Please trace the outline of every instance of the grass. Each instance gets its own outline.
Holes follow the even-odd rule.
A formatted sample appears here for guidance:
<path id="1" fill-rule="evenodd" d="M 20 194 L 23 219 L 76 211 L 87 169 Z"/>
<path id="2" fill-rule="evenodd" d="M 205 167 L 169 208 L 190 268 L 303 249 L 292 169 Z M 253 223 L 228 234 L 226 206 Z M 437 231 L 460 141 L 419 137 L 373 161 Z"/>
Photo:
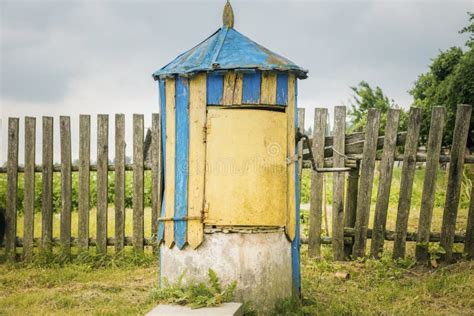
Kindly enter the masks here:
<path id="1" fill-rule="evenodd" d="M 390 256 L 391 243 L 386 243 L 387 254 L 380 260 L 365 260 L 339 263 L 333 262 L 330 246 L 323 246 L 323 256 L 319 261 L 307 257 L 307 246 L 302 246 L 302 301 L 282 301 L 276 307 L 274 315 L 373 315 L 377 314 L 456 315 L 469 315 L 474 313 L 474 262 L 462 261 L 452 265 L 439 267 L 435 269 L 417 265 L 413 261 L 414 243 L 409 243 L 407 249 L 408 259 L 393 261 Z M 88 254 L 76 255 L 73 260 L 55 255 L 48 256 L 37 255 L 30 263 L 0 264 L 0 315 L 23 315 L 27 314 L 62 315 L 88 314 L 93 315 L 142 315 L 156 305 L 156 289 L 158 285 L 159 261 L 148 248 L 143 255 L 127 251 L 120 255 L 112 254 L 106 257 L 96 256 L 93 249 Z M 416 231 L 424 175 L 421 169 L 416 171 L 409 224 L 409 231 Z M 447 175 L 442 169 L 438 176 L 438 188 L 435 199 L 435 208 L 433 218 L 433 230 L 440 231 Z M 394 230 L 401 170 L 395 167 L 388 220 L 388 228 Z M 457 230 L 464 231 L 466 223 L 470 182 L 465 180 L 458 216 Z M 302 191 L 303 203 L 307 203 L 310 173 L 304 170 Z M 114 210 L 110 207 L 108 221 L 110 237 L 114 234 Z M 147 237 L 150 232 L 150 208 L 145 209 L 145 227 Z M 127 210 L 126 233 L 132 235 L 131 210 Z M 330 212 L 332 177 L 327 178 L 328 197 L 327 202 Z M 90 235 L 95 236 L 95 209 L 91 213 Z M 35 218 L 35 235 L 39 237 L 41 221 L 38 213 Z M 54 235 L 59 236 L 59 215 L 54 216 Z M 77 212 L 72 215 L 73 235 L 77 235 Z M 372 213 L 375 202 L 378 180 L 376 176 L 372 200 Z M 338 278 L 335 272 L 346 272 L 351 276 L 348 280 Z M 18 235 L 22 235 L 22 216 L 18 217 Z M 0 258 L 4 252 L 0 248 Z M 305 222 L 302 229 L 308 226 Z"/>

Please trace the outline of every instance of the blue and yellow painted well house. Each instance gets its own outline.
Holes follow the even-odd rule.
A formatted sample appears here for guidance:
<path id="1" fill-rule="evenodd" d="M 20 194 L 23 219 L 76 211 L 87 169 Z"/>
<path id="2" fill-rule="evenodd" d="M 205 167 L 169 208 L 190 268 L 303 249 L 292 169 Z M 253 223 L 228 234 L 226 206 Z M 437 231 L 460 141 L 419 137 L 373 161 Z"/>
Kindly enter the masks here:
<path id="1" fill-rule="evenodd" d="M 272 307 L 274 301 L 299 292 L 300 284 L 299 259 L 299 192 L 296 184 L 298 171 L 295 138 L 297 115 L 297 79 L 305 79 L 308 72 L 290 61 L 257 44 L 234 29 L 232 6 L 227 2 L 224 11 L 224 25 L 208 38 L 153 74 L 159 85 L 165 176 L 165 188 L 159 227 L 161 277 L 173 281 L 184 273 L 184 279 L 206 279 L 208 268 L 214 269 L 223 282 L 236 280 L 238 284 L 238 298 L 253 301 L 263 309 Z"/>

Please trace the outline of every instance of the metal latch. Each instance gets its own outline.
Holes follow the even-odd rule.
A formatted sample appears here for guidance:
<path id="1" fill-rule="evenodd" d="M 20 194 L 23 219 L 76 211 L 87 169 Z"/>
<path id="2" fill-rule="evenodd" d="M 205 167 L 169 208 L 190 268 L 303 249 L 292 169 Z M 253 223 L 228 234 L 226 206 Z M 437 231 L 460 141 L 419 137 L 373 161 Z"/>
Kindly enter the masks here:
<path id="1" fill-rule="evenodd" d="M 313 170 L 320 173 L 333 172 L 346 172 L 351 171 L 351 168 L 347 167 L 333 168 L 318 168 L 314 159 L 314 158 L 311 145 L 309 141 L 309 137 L 305 134 L 301 133 L 301 132 L 298 128 L 295 135 L 296 144 L 297 143 L 302 140 L 303 138 L 306 143 L 307 147 L 309 151 L 309 158 Z"/>

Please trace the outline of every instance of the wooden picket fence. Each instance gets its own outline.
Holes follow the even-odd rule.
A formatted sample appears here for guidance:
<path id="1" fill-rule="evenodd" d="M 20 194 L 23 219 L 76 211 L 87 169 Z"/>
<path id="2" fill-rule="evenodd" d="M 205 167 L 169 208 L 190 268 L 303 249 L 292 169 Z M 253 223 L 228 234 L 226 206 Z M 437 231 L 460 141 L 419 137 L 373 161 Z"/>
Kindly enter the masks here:
<path id="1" fill-rule="evenodd" d="M 407 240 L 416 242 L 416 257 L 421 263 L 429 259 L 428 242 L 438 242 L 445 251 L 443 259 L 450 262 L 453 258 L 453 243 L 464 243 L 464 253 L 474 258 L 474 187 L 471 197 L 468 221 L 465 234 L 455 233 L 456 223 L 464 164 L 474 164 L 474 156 L 466 156 L 466 141 L 468 136 L 472 109 L 470 105 L 458 105 L 450 155 L 441 155 L 441 147 L 445 115 L 445 108 L 438 106 L 433 108 L 429 135 L 425 153 L 418 152 L 419 134 L 422 120 L 421 109 L 412 107 L 409 114 L 407 132 L 398 132 L 400 111 L 394 108 L 388 111 L 384 136 L 379 136 L 380 112 L 374 109 L 369 110 L 365 133 L 345 134 L 346 108 L 342 106 L 335 108 L 333 136 L 326 136 L 327 110 L 322 108 L 315 109 L 313 133 L 311 143 L 314 158 L 318 166 L 351 167 L 347 179 L 346 191 L 344 195 L 345 173 L 333 173 L 332 227 L 332 236 L 323 237 L 322 230 L 323 198 L 323 174 L 313 171 L 311 177 L 311 197 L 309 223 L 309 238 L 303 238 L 303 243 L 308 243 L 309 255 L 313 257 L 321 257 L 321 244 L 332 244 L 334 261 L 366 256 L 367 239 L 371 238 L 370 257 L 379 258 L 382 252 L 385 240 L 393 241 L 393 258 L 401 258 L 405 256 Z M 416 163 L 425 163 L 425 174 L 417 233 L 407 231 Z M 395 161 L 403 161 L 396 227 L 395 231 L 387 231 L 386 226 L 393 169 Z M 441 232 L 431 232 L 431 223 L 436 189 L 447 190 Z M 369 229 L 369 219 L 376 161 L 379 161 L 379 180 L 373 225 Z M 436 188 L 436 179 L 439 163 L 449 163 L 447 188 Z M 300 129 L 304 129 L 304 109 L 300 109 Z M 303 160 L 308 158 L 308 149 L 303 152 Z M 396 152 L 399 147 L 403 147 L 403 155 Z"/>
<path id="2" fill-rule="evenodd" d="M 411 108 L 407 131 L 398 132 L 400 111 L 392 108 L 388 113 L 384 136 L 379 136 L 380 113 L 374 109 L 369 111 L 365 133 L 346 134 L 346 107 L 340 106 L 335 108 L 333 136 L 326 136 L 328 111 L 322 108 L 315 109 L 313 134 L 310 143 L 318 167 L 350 167 L 349 173 L 333 173 L 332 236 L 325 237 L 322 233 L 323 195 L 323 174 L 313 171 L 311 177 L 311 199 L 309 237 L 302 236 L 302 242 L 308 244 L 310 256 L 320 257 L 322 244 L 331 244 L 335 260 L 365 256 L 367 239 L 371 239 L 370 255 L 378 259 L 383 249 L 384 241 L 394 241 L 393 258 L 405 257 L 406 241 L 417 242 L 416 256 L 421 262 L 428 259 L 427 242 L 439 242 L 446 252 L 445 259 L 450 261 L 453 256 L 453 243 L 464 243 L 464 252 L 474 258 L 474 191 L 471 197 L 467 228 L 464 234 L 455 233 L 455 228 L 464 164 L 474 164 L 474 156 L 465 156 L 465 147 L 472 106 L 460 105 L 457 111 L 452 148 L 449 155 L 441 155 L 441 148 L 445 111 L 444 107 L 434 107 L 426 152 L 417 151 L 421 119 L 421 109 Z M 81 115 L 79 122 L 79 163 L 72 165 L 70 116 L 59 117 L 61 165 L 53 165 L 53 117 L 42 117 L 42 164 L 35 166 L 36 130 L 36 118 L 25 117 L 25 166 L 18 166 L 19 118 L 8 118 L 8 159 L 6 168 L 0 168 L 0 173 L 7 173 L 7 228 L 4 245 L 7 255 L 16 254 L 16 247 L 22 247 L 24 257 L 29 256 L 36 245 L 48 249 L 58 245 L 69 254 L 73 245 L 85 250 L 94 245 L 99 253 L 107 253 L 107 246 L 114 246 L 117 252 L 128 245 L 141 252 L 145 246 L 157 246 L 154 240 L 157 231 L 163 186 L 160 123 L 160 114 L 152 114 L 151 141 L 150 151 L 144 148 L 144 115 L 138 114 L 133 115 L 133 164 L 127 164 L 125 160 L 125 115 L 115 114 L 115 162 L 110 165 L 108 147 L 109 115 L 97 115 L 97 163 L 92 166 L 90 151 L 91 119 L 89 115 Z M 425 163 L 425 177 L 417 232 L 407 232 L 415 168 L 417 163 Z M 395 231 L 386 231 L 386 224 L 393 169 L 396 161 L 403 161 L 396 227 Z M 133 233 L 131 237 L 125 236 L 125 171 L 133 171 Z M 430 232 L 435 189 L 446 189 L 446 199 L 441 232 Z M 61 173 L 60 239 L 53 238 L 53 172 Z M 151 170 L 152 213 L 151 235 L 144 236 L 144 170 Z M 115 237 L 107 237 L 108 176 L 109 171 L 115 172 Z M 97 223 L 96 236 L 92 239 L 89 233 L 90 186 L 90 172 L 96 172 L 97 184 Z M 34 238 L 35 173 L 42 173 L 41 238 Z M 22 238 L 16 237 L 18 172 L 24 172 L 24 229 Z M 72 172 L 78 172 L 78 236 L 71 236 L 72 187 Z M 380 169 L 374 223 L 369 229 L 369 218 L 376 162 Z M 436 175 L 440 163 L 450 163 L 447 188 L 436 188 Z M 301 167 L 308 167 L 308 151 L 300 141 L 298 150 L 303 153 Z M 298 118 L 300 130 L 304 130 L 305 109 L 299 109 Z M 148 152 L 151 158 L 146 161 L 144 152 Z M 403 148 L 403 154 L 398 153 L 397 148 Z"/>
<path id="3" fill-rule="evenodd" d="M 79 161 L 77 165 L 72 165 L 71 152 L 71 130 L 70 117 L 64 116 L 59 117 L 61 166 L 53 165 L 53 117 L 42 117 L 42 165 L 35 165 L 36 131 L 36 119 L 32 117 L 25 117 L 25 166 L 18 166 L 19 118 L 8 118 L 8 159 L 6 168 L 0 168 L 0 172 L 7 173 L 6 225 L 5 248 L 7 256 L 16 255 L 16 246 L 22 247 L 24 257 L 28 257 L 36 245 L 48 249 L 58 244 L 64 252 L 70 253 L 72 245 L 86 250 L 90 246 L 96 246 L 98 253 L 106 254 L 108 246 L 115 246 L 115 251 L 120 251 L 127 245 L 132 245 L 138 251 L 143 251 L 145 245 L 156 246 L 154 235 L 158 230 L 158 219 L 161 202 L 162 182 L 162 167 L 160 125 L 160 114 L 152 114 L 151 147 L 147 152 L 151 155 L 150 163 L 146 163 L 144 157 L 144 116 L 140 114 L 133 114 L 133 164 L 126 164 L 125 155 L 125 115 L 115 114 L 115 161 L 113 165 L 109 164 L 109 115 L 97 115 L 97 165 L 91 165 L 90 145 L 91 133 L 90 115 L 80 115 L 79 124 Z M 125 175 L 130 169 L 133 173 L 133 237 L 125 236 Z M 60 238 L 53 238 L 53 172 L 60 172 L 61 180 Z M 151 235 L 144 238 L 144 170 L 151 170 L 151 190 L 152 198 Z M 113 171 L 115 176 L 115 238 L 107 238 L 108 196 L 108 171 Z M 41 238 L 34 238 L 34 223 L 35 173 L 42 173 Z M 89 237 L 90 183 L 90 172 L 96 172 L 97 200 L 96 238 Z M 16 237 L 18 172 L 24 172 L 24 229 L 22 238 Z M 71 237 L 72 187 L 72 172 L 78 172 L 78 237 Z"/>

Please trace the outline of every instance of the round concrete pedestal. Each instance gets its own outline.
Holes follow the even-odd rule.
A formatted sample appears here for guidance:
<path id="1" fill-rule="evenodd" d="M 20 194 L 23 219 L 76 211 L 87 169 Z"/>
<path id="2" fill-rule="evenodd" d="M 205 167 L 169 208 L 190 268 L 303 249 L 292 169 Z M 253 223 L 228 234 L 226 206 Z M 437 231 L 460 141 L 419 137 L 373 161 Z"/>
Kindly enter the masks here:
<path id="1" fill-rule="evenodd" d="M 268 312 L 272 310 L 276 301 L 292 296 L 291 244 L 283 231 L 248 233 L 228 233 L 218 232 L 205 234 L 203 243 L 195 250 L 188 246 L 180 250 L 176 246 L 170 249 L 162 244 L 160 250 L 160 277 L 162 281 L 166 278 L 173 284 L 182 274 L 184 282 L 191 280 L 202 281 L 207 281 L 209 268 L 214 269 L 222 284 L 226 285 L 235 280 L 237 284 L 236 300 L 242 302 L 251 302 L 252 306 L 260 312 Z"/>

